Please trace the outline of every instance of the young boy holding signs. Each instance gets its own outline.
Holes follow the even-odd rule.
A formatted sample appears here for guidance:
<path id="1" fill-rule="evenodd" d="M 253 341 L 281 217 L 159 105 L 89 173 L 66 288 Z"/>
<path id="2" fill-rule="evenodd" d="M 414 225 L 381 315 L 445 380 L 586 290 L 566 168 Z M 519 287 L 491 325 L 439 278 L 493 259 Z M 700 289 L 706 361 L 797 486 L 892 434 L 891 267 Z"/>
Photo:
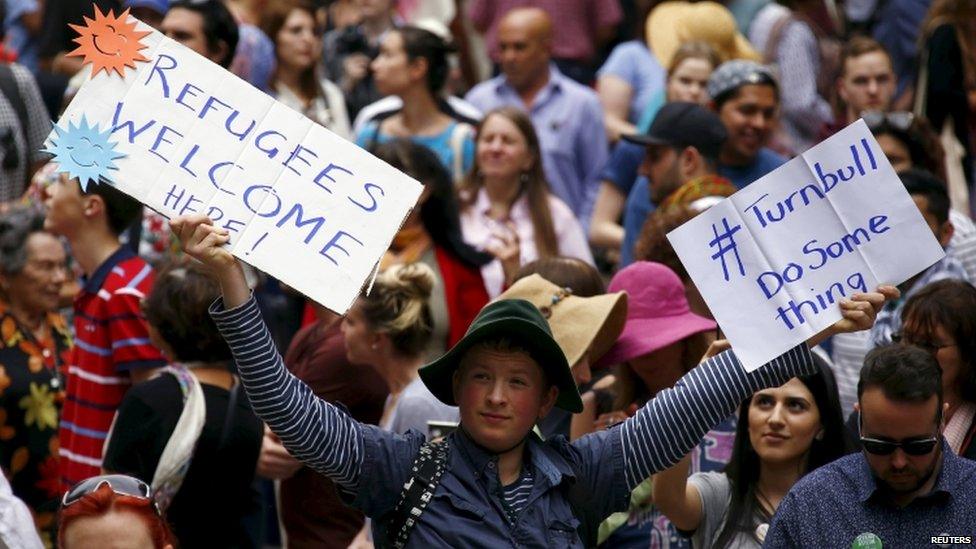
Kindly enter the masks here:
<path id="1" fill-rule="evenodd" d="M 539 310 L 524 300 L 501 300 L 485 306 L 460 342 L 441 358 L 420 370 L 421 377 L 434 396 L 460 409 L 461 427 L 435 448 L 425 445 L 425 436 L 412 431 L 401 437 L 355 421 L 332 404 L 316 399 L 309 388 L 286 371 L 260 316 L 237 261 L 223 246 L 229 235 L 201 215 L 176 218 L 170 223 L 187 253 L 208 265 L 220 281 L 224 299 L 215 303 L 211 312 L 234 353 L 244 386 L 255 410 L 297 458 L 335 481 L 346 500 L 374 519 L 374 541 L 381 546 L 440 547 L 581 547 L 594 544 L 599 523 L 612 512 L 626 509 L 631 490 L 650 475 L 675 463 L 714 425 L 732 413 L 741 400 L 762 388 L 776 386 L 815 369 L 806 344 L 801 344 L 755 372 L 746 373 L 730 350 L 707 360 L 618 427 L 588 435 L 570 443 L 561 436 L 542 442 L 531 430 L 554 406 L 576 413 L 583 407 L 568 365 Z M 841 303 L 843 318 L 821 336 L 869 328 L 885 299 L 897 296 L 897 289 L 883 286 L 878 293 L 859 294 Z"/>

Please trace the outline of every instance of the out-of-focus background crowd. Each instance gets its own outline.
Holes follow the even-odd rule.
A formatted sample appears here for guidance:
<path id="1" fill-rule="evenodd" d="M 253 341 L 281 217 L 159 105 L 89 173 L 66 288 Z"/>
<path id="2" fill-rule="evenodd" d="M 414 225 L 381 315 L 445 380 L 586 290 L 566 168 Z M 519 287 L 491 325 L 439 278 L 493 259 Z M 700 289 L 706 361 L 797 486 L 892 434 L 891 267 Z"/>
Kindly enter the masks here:
<path id="1" fill-rule="evenodd" d="M 104 471 L 126 473 L 150 483 L 166 467 L 179 471 L 180 484 L 158 491 L 182 546 L 369 547 L 363 515 L 343 504 L 330 482 L 294 459 L 252 412 L 237 382 L 228 349 L 206 312 L 218 286 L 197 266 L 184 261 L 166 220 L 103 184 L 87 193 L 55 170 L 43 149 L 52 124 L 86 79 L 71 27 L 100 10 L 125 11 L 425 184 L 425 192 L 384 257 L 378 285 L 342 319 L 260 272 L 247 273 L 288 368 L 323 398 L 343 404 L 353 417 L 399 433 L 457 419 L 457 410 L 437 402 L 418 381 L 416 369 L 457 342 L 483 304 L 512 292 L 557 307 L 561 299 L 627 291 L 627 313 L 604 307 L 549 319 L 573 340 L 573 324 L 610 322 L 636 327 L 658 320 L 653 334 L 567 352 L 587 410 L 575 416 L 556 411 L 540 424 L 542 435 L 576 438 L 624 418 L 691 368 L 717 332 L 708 308 L 665 237 L 666 233 L 862 117 L 948 256 L 902 287 L 903 299 L 882 314 L 872 332 L 839 335 L 816 350 L 836 383 L 836 409 L 845 419 L 852 412 L 864 354 L 894 338 L 941 343 L 935 351 L 950 379 L 943 379 L 957 419 L 955 452 L 972 456 L 976 405 L 976 300 L 976 225 L 972 222 L 976 136 L 976 2 L 969 0 L 730 0 L 723 2 L 608 0 L 123 0 L 4 0 L 0 72 L 0 467 L 10 486 L 0 490 L 0 532 L 4 497 L 23 500 L 45 545 L 56 544 L 60 496 L 74 483 Z M 602 540 L 609 547 L 687 547 L 691 542 L 635 492 L 633 510 L 608 522 Z M 708 435 L 689 472 L 721 471 L 731 457 L 735 417 Z M 911 298 L 940 308 L 924 337 L 902 331 L 903 307 Z M 652 353 L 681 341 L 685 351 L 670 359 Z M 169 451 L 189 439 L 190 455 Z"/>

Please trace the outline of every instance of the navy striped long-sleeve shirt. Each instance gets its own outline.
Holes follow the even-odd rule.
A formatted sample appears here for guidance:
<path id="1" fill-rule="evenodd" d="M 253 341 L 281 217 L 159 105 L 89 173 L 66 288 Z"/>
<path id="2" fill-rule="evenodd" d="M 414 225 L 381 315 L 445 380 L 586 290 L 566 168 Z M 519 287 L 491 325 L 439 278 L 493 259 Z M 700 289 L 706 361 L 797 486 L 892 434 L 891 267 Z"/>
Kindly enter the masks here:
<path id="1" fill-rule="evenodd" d="M 761 389 L 781 385 L 793 377 L 813 373 L 815 366 L 806 345 L 800 345 L 754 372 L 746 373 L 732 352 L 728 351 L 706 361 L 687 374 L 672 388 L 663 391 L 617 429 L 585 436 L 572 443 L 554 442 L 575 460 L 581 475 L 590 474 L 594 471 L 618 471 L 624 478 L 619 485 L 629 491 L 647 477 L 674 464 L 695 446 L 709 429 L 731 414 L 742 400 Z M 243 385 L 258 416 L 267 423 L 293 455 L 311 467 L 334 480 L 344 491 L 362 503 L 363 488 L 359 482 L 374 483 L 375 471 L 363 471 L 364 463 L 383 455 L 406 455 L 404 475 L 408 473 L 412 458 L 408 451 L 387 452 L 383 444 L 407 444 L 409 440 L 390 433 L 377 434 L 376 428 L 358 423 L 335 406 L 317 398 L 307 386 L 287 371 L 253 299 L 237 308 L 227 311 L 219 300 L 211 307 L 211 313 L 234 354 Z M 586 460 L 604 460 L 613 455 L 624 463 L 579 463 Z M 609 446 L 620 446 L 611 453 Z M 626 504 L 626 492 L 621 501 Z"/>

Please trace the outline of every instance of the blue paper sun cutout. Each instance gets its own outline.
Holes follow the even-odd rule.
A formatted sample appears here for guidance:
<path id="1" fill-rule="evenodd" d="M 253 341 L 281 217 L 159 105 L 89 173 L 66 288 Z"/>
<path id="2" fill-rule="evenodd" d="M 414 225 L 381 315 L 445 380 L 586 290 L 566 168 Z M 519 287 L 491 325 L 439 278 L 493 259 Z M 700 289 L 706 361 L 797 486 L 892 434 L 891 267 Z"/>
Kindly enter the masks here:
<path id="1" fill-rule="evenodd" d="M 100 178 L 111 182 L 107 171 L 118 169 L 114 161 L 127 155 L 115 151 L 115 144 L 109 141 L 110 131 L 101 132 L 97 124 L 91 126 L 83 115 L 80 124 L 76 126 L 69 121 L 67 130 L 55 125 L 49 137 L 49 144 L 45 151 L 54 155 L 53 161 L 59 165 L 60 171 L 67 172 L 70 178 L 77 178 L 83 191 L 87 191 L 87 185 L 91 182 L 99 182 Z"/>

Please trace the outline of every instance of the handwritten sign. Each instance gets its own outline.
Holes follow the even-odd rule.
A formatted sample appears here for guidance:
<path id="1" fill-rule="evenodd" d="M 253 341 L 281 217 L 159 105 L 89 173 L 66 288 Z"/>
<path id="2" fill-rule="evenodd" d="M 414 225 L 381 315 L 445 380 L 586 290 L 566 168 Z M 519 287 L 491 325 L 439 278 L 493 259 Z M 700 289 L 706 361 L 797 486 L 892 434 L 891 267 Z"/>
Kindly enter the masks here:
<path id="1" fill-rule="evenodd" d="M 751 371 L 836 322 L 841 317 L 838 300 L 853 293 L 872 291 L 879 283 L 899 284 L 942 258 L 945 254 L 864 122 L 860 120 L 671 232 L 667 236 L 746 369 Z"/>
<path id="2" fill-rule="evenodd" d="M 82 186 L 95 179 L 113 185 L 166 217 L 202 212 L 231 233 L 230 249 L 236 257 L 274 276 L 333 311 L 346 312 L 422 191 L 421 185 L 363 150 L 281 104 L 215 64 L 129 16 L 127 24 L 135 24 L 128 37 L 80 31 L 79 50 L 89 61 L 89 76 L 48 139 L 48 148 L 61 170 L 82 178 Z M 108 46 L 131 43 L 134 38 L 143 47 L 128 49 L 135 57 L 131 62 L 97 62 Z"/>

